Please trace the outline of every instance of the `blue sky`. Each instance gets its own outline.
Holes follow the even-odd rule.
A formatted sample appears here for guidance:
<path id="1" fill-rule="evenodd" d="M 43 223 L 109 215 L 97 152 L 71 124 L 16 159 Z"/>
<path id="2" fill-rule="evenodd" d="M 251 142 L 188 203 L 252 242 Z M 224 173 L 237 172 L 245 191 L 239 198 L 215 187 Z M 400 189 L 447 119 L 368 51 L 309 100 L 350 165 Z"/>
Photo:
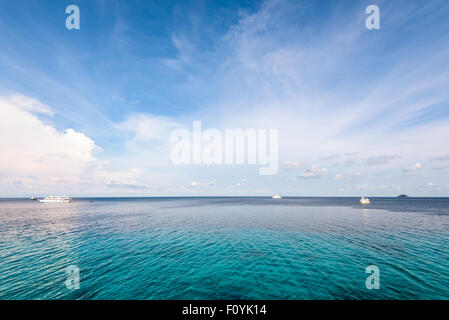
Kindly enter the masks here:
<path id="1" fill-rule="evenodd" d="M 4 115 L 0 121 L 0 196 L 20 196 L 64 192 L 74 195 L 123 196 L 182 195 L 333 195 L 337 196 L 360 195 L 385 196 L 405 193 L 418 196 L 449 196 L 449 126 L 449 2 L 443 1 L 198 1 L 32 1 L 0 1 L 0 109 Z M 225 166 L 216 165 L 174 166 L 169 160 L 169 132 L 176 127 L 191 127 L 193 120 L 201 120 L 204 128 L 272 128 L 280 130 L 279 171 L 275 176 L 260 176 L 255 165 Z M 81 30 L 67 30 L 65 8 L 71 4 L 79 5 L 81 15 Z M 365 8 L 372 3 L 380 7 L 381 30 L 367 30 Z"/>

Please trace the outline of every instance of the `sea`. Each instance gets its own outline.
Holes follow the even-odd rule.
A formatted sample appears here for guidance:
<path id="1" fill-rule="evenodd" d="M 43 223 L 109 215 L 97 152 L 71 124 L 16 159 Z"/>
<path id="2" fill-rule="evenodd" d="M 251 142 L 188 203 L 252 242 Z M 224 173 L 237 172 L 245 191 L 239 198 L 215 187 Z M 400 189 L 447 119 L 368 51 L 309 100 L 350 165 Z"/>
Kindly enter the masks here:
<path id="1" fill-rule="evenodd" d="M 385 299 L 449 299 L 449 198 L 371 198 L 371 205 L 360 205 L 359 198 L 290 197 L 279 199 L 264 197 L 167 197 L 161 198 L 75 198 L 70 204 L 46 204 L 26 199 L 0 199 L 0 299 L 87 299 L 183 299 L 262 299 L 267 300 L 356 299 L 372 300 Z"/>

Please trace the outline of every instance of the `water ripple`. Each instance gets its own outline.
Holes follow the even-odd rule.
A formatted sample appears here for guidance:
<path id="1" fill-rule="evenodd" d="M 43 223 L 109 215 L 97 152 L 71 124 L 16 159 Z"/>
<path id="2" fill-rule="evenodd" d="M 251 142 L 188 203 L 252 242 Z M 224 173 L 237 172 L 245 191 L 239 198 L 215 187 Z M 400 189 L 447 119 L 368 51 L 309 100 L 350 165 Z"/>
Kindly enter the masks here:
<path id="1" fill-rule="evenodd" d="M 0 201 L 0 299 L 449 299 L 449 220 L 447 199 L 373 199 L 373 209 L 362 208 L 355 203 L 356 199 L 316 198 L 288 198 L 279 202 L 271 199 L 233 198 L 173 198 L 169 199 L 95 199 L 94 203 L 84 200 L 76 200 L 70 205 L 43 205 L 36 202 L 15 200 Z M 381 271 L 381 289 L 372 291 L 365 289 L 365 267 L 371 264 L 378 265 Z M 80 269 L 80 289 L 73 291 L 65 287 L 66 276 L 65 267 L 76 264 Z"/>

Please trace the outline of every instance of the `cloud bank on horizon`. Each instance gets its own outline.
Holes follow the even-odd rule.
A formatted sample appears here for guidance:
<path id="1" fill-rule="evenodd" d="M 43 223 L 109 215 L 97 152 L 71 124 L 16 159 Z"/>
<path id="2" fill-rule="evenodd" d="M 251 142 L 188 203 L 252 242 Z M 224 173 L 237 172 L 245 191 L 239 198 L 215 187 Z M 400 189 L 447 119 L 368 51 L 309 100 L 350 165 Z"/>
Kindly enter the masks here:
<path id="1" fill-rule="evenodd" d="M 213 2 L 209 1 L 126 2 L 122 1 L 77 1 L 81 16 L 80 30 L 65 29 L 65 4 L 53 1 L 21 1 L 0 4 L 0 197 L 39 195 L 62 192 L 76 196 L 250 195 L 355 195 L 386 196 L 404 193 L 419 196 L 449 196 L 449 20 L 449 3 L 445 1 L 295 1 L 285 0 Z M 279 128 L 279 170 L 277 175 L 260 177 L 258 165 L 173 165 L 170 160 L 170 132 L 177 128 L 190 128 L 194 120 L 200 120 L 205 128 Z M 372 3 L 380 7 L 381 25 L 380 30 L 367 30 L 365 8 Z"/>

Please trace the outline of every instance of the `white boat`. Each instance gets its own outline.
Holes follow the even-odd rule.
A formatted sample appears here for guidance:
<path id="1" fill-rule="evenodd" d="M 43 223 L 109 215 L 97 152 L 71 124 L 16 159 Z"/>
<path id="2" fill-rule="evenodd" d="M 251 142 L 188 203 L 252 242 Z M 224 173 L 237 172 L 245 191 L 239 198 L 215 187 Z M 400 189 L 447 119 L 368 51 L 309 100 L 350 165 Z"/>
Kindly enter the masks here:
<path id="1" fill-rule="evenodd" d="M 360 204 L 361 204 L 365 205 L 370 204 L 370 200 L 369 198 L 365 198 L 363 195 L 362 198 L 360 200 Z"/>
<path id="2" fill-rule="evenodd" d="M 280 199 L 283 197 L 281 195 L 277 194 L 276 194 L 272 196 L 272 199 Z"/>
<path id="3" fill-rule="evenodd" d="M 72 202 L 72 198 L 65 196 L 50 196 L 43 199 L 38 199 L 39 202 L 44 203 L 68 203 Z"/>
<path id="4" fill-rule="evenodd" d="M 33 196 L 29 198 L 31 199 L 29 200 L 35 200 L 37 199 Z"/>

